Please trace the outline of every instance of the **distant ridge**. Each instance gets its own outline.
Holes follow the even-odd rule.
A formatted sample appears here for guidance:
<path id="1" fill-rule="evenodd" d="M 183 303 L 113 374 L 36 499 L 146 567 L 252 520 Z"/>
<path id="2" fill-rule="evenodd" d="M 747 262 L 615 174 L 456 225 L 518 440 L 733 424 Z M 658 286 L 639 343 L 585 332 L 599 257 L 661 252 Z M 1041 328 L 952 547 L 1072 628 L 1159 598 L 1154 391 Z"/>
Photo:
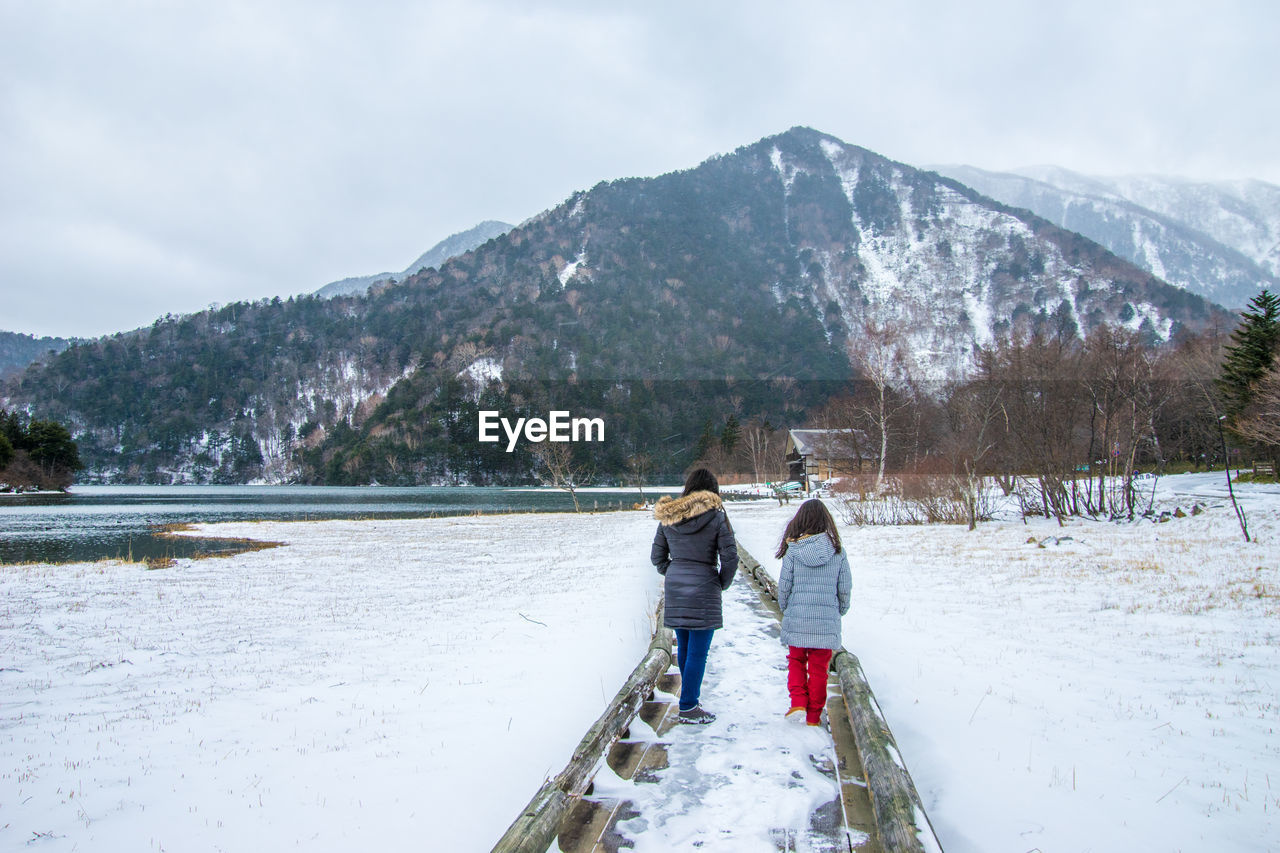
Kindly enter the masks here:
<path id="1" fill-rule="evenodd" d="M 963 165 L 929 167 L 1003 203 L 1028 210 L 1064 228 L 1077 232 L 1166 281 L 1229 308 L 1240 308 L 1263 287 L 1280 287 L 1280 187 L 1259 181 L 1199 182 L 1164 176 L 1102 177 L 1082 175 L 1055 166 L 1039 166 L 1001 174 Z"/>
<path id="2" fill-rule="evenodd" d="M 15 375 L 32 363 L 43 358 L 51 353 L 56 354 L 66 349 L 72 343 L 68 339 L 49 337 L 37 337 L 27 334 L 4 331 L 0 331 L 0 378 Z"/>
<path id="3" fill-rule="evenodd" d="M 385 272 L 366 276 L 352 277 L 330 283 L 315 291 L 315 295 L 325 298 L 366 293 L 371 286 L 385 282 L 400 282 L 424 269 L 437 268 L 449 259 L 466 253 L 511 230 L 514 226 L 500 221 L 486 220 L 468 230 L 449 236 L 428 250 L 400 273 Z"/>

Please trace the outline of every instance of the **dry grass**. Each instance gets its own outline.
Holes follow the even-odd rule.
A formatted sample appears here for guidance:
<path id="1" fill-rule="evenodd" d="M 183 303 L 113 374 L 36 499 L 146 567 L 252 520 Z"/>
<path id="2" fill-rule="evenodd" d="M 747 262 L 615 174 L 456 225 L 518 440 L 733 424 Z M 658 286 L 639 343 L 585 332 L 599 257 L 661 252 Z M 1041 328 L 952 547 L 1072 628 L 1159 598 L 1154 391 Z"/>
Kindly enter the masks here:
<path id="1" fill-rule="evenodd" d="M 284 542 L 268 540 L 259 540 L 242 537 L 211 536 L 199 533 L 195 526 L 189 523 L 174 523 L 160 526 L 156 531 L 157 536 L 173 539 L 181 539 L 184 532 L 197 533 L 202 540 L 226 543 L 230 546 L 234 546 L 234 550 L 193 555 L 191 559 L 204 559 L 230 556 L 244 552 L 265 550 L 283 546 Z M 148 558 L 144 561 L 149 568 L 165 568 L 174 565 L 175 561 L 169 557 L 162 558 Z"/>

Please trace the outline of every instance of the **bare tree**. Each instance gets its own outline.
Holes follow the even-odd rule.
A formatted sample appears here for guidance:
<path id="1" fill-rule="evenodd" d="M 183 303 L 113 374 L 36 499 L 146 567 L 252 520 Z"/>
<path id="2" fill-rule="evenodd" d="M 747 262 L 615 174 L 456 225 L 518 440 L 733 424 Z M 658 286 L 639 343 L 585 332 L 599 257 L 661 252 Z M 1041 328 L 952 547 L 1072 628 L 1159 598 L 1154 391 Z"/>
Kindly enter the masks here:
<path id="1" fill-rule="evenodd" d="M 1011 470 L 1034 472 L 1038 495 L 1030 495 L 1046 517 L 1056 517 L 1061 523 L 1065 516 L 1078 513 L 1079 505 L 1072 500 L 1071 485 L 1083 461 L 1088 459 L 1087 438 L 1083 438 L 1080 372 L 1080 347 L 1075 339 L 1037 334 L 1025 341 L 1004 342 L 987 355 L 989 376 L 1003 383 L 1005 407 L 1009 420 L 1009 459 L 1004 463 Z"/>
<path id="2" fill-rule="evenodd" d="M 909 377 L 904 357 L 902 336 L 895 327 L 866 321 L 856 335 L 852 336 L 848 348 L 848 354 L 863 379 L 869 386 L 870 393 L 863 403 L 862 411 L 879 443 L 879 451 L 875 485 L 877 492 L 882 488 L 889 449 L 891 426 L 894 416 L 906 405 L 894 393 L 895 384 L 905 384 Z"/>
<path id="3" fill-rule="evenodd" d="M 1244 417 L 1237 420 L 1235 429 L 1241 436 L 1265 446 L 1273 458 L 1280 449 L 1280 359 L 1277 359 L 1270 370 L 1256 385 L 1253 400 Z"/>
<path id="4" fill-rule="evenodd" d="M 743 429 L 739 445 L 739 452 L 753 472 L 753 482 L 761 483 L 776 476 L 777 468 L 770 466 L 771 446 L 777 443 L 774 437 L 775 430 L 760 419 L 756 418 L 749 421 Z"/>
<path id="5" fill-rule="evenodd" d="M 1083 495 L 1078 488 L 1078 478 L 1072 481 L 1072 501 L 1083 501 L 1083 511 L 1092 515 L 1109 513 L 1112 518 L 1135 515 L 1136 496 L 1134 478 L 1140 447 L 1149 444 L 1159 451 L 1153 427 L 1156 408 L 1161 404 L 1154 380 L 1154 353 L 1133 332 L 1103 326 L 1091 331 L 1079 362 L 1084 401 L 1089 403 L 1087 462 L 1092 461 L 1096 481 L 1086 477 Z"/>
<path id="6" fill-rule="evenodd" d="M 574 458 L 572 444 L 565 442 L 553 442 L 547 441 L 538 445 L 533 451 L 533 456 L 537 464 L 535 474 L 542 483 L 568 492 L 573 500 L 575 512 L 580 512 L 580 506 L 576 494 L 577 489 L 592 476 L 593 470 L 591 466 L 577 462 Z"/>
<path id="7" fill-rule="evenodd" d="M 1159 412 L 1158 429 L 1163 436 L 1166 447 L 1173 446 L 1183 457 L 1198 465 L 1206 465 L 1219 453 L 1218 419 L 1225 411 L 1217 381 L 1222 357 L 1222 336 L 1212 333 L 1186 337 L 1164 356 L 1162 369 L 1168 378 L 1169 403 Z"/>
<path id="8" fill-rule="evenodd" d="M 987 377 L 952 388 L 945 402 L 949 431 L 943 447 L 953 466 L 955 486 L 967 516 L 968 529 L 973 530 L 983 515 L 985 478 L 993 471 L 997 451 L 1009 430 L 1008 414 L 1004 404 L 1003 385 Z"/>
<path id="9" fill-rule="evenodd" d="M 627 484 L 636 486 L 640 494 L 641 502 L 645 502 L 643 487 L 647 482 L 653 467 L 652 458 L 646 453 L 637 451 L 626 458 Z"/>

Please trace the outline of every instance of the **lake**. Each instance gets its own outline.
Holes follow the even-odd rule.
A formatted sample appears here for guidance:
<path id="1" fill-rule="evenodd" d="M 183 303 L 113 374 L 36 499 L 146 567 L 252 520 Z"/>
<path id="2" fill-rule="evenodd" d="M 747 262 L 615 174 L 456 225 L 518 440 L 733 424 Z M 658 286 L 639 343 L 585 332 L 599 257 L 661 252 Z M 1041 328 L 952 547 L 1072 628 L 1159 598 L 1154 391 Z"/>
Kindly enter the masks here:
<path id="1" fill-rule="evenodd" d="M 396 518 L 464 515 L 481 513 L 573 511 L 570 494 L 556 489 L 451 487 L 183 486 L 76 486 L 68 494 L 0 495 L 0 564 L 31 562 L 65 563 L 117 558 L 149 559 L 201 556 L 244 549 L 228 541 L 159 535 L 161 526 L 188 523 L 257 520 L 311 520 L 345 518 Z M 594 489 L 577 492 L 583 510 L 628 507 L 641 499 L 637 491 L 625 489 Z M 669 489 L 645 490 L 648 498 Z"/>

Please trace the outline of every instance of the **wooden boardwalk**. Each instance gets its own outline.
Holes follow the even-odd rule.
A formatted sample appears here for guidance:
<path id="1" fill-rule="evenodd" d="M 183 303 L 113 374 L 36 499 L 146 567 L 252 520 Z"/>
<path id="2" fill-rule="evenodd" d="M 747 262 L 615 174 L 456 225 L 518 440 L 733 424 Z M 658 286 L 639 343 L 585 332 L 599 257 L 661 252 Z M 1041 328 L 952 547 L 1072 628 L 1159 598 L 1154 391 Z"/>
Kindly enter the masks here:
<path id="1" fill-rule="evenodd" d="M 781 851 L 837 851 L 879 853 L 871 804 L 839 682 L 833 675 L 828 692 L 828 728 L 812 729 L 781 718 L 782 708 L 771 698 L 780 679 L 785 704 L 785 652 L 779 641 L 778 610 L 770 597 L 744 572 L 725 595 L 726 629 L 716 633 L 704 686 L 704 704 L 720 717 L 709 726 L 680 726 L 675 723 L 679 676 L 674 665 L 659 679 L 655 693 L 641 707 L 627 734 L 611 747 L 591 789 L 569 811 L 559 826 L 559 849 L 568 853 L 629 850 L 635 847 L 710 850 L 773 849 Z M 761 825 L 762 815 L 790 798 L 806 804 L 808 815 L 797 821 L 794 810 L 776 826 Z M 760 684 L 759 695 L 729 708 L 727 697 L 749 695 L 748 682 Z M 720 826 L 706 825 L 707 816 L 728 816 Z"/>

